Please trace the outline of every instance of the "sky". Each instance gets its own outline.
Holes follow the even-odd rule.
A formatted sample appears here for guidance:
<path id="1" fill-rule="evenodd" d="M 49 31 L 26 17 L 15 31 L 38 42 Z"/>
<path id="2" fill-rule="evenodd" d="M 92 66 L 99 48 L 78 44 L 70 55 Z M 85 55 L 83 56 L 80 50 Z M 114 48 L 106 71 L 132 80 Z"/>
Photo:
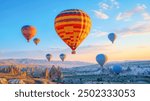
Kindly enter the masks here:
<path id="1" fill-rule="evenodd" d="M 149 0 L 87 0 L 54 0 L 53 2 L 49 0 L 0 0 L 0 34 L 0 59 L 17 58 L 24 58 L 45 59 L 45 54 L 49 53 L 53 54 L 53 60 L 59 60 L 59 54 L 63 53 L 67 54 L 67 61 L 78 61 L 95 62 L 96 55 L 102 53 L 107 55 L 109 60 L 107 61 L 113 61 L 136 60 L 150 60 L 150 5 Z M 82 43 L 78 48 L 76 55 L 72 55 L 71 51 L 68 47 L 59 37 L 56 32 L 54 28 L 54 20 L 57 15 L 62 11 L 68 9 L 73 9 L 75 8 L 80 9 L 86 12 L 90 17 L 92 21 L 92 27 L 90 32 L 86 39 Z M 35 37 L 41 38 L 41 41 L 37 47 L 33 42 L 27 43 L 21 32 L 21 27 L 25 25 L 34 25 L 37 29 L 37 34 Z M 117 33 L 117 38 L 114 44 L 109 41 L 107 35 L 112 32 Z"/>

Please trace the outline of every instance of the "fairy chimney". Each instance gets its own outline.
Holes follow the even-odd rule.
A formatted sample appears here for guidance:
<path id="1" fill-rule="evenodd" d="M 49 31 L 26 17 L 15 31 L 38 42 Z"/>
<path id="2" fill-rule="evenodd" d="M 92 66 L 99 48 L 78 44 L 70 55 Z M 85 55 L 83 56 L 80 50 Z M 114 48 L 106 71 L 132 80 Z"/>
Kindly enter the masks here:
<path id="1" fill-rule="evenodd" d="M 45 70 L 45 79 L 49 79 L 49 71 L 47 67 Z"/>

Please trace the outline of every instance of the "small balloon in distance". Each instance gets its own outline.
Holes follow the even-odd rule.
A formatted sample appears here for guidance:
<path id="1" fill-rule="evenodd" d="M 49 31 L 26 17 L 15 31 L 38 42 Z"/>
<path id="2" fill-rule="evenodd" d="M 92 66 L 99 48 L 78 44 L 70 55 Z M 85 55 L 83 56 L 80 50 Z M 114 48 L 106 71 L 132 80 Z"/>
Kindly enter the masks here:
<path id="1" fill-rule="evenodd" d="M 49 62 L 51 61 L 52 57 L 52 55 L 50 54 L 46 54 L 46 57 Z"/>
<path id="2" fill-rule="evenodd" d="M 28 42 L 35 36 L 37 31 L 36 28 L 30 25 L 26 25 L 22 27 L 21 30 L 21 31 L 23 35 L 27 41 Z"/>
<path id="3" fill-rule="evenodd" d="M 122 72 L 122 67 L 119 65 L 114 65 L 112 69 L 114 73 L 119 74 Z"/>
<path id="4" fill-rule="evenodd" d="M 66 54 L 60 54 L 60 58 L 63 62 L 66 58 Z"/>
<path id="5" fill-rule="evenodd" d="M 38 38 L 34 38 L 33 41 L 36 45 L 38 45 L 40 41 L 40 39 Z"/>
<path id="6" fill-rule="evenodd" d="M 108 59 L 106 55 L 104 54 L 99 54 L 96 56 L 96 60 L 99 65 L 103 67 L 105 63 L 106 63 Z"/>
<path id="7" fill-rule="evenodd" d="M 115 33 L 110 33 L 108 36 L 108 38 L 113 44 L 115 40 L 116 40 L 117 36 Z"/>

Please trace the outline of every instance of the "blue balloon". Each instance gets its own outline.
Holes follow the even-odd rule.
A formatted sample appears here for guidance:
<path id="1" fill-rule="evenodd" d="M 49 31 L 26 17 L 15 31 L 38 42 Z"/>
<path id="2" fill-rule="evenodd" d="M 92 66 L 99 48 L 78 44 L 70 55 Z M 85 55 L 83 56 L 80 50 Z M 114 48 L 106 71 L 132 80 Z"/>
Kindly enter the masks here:
<path id="1" fill-rule="evenodd" d="M 46 57 L 48 61 L 51 61 L 52 55 L 50 54 L 46 54 Z"/>
<path id="2" fill-rule="evenodd" d="M 118 74 L 122 72 L 122 67 L 119 65 L 114 65 L 112 70 L 113 70 L 114 73 Z"/>
<path id="3" fill-rule="evenodd" d="M 63 62 L 65 60 L 66 56 L 66 54 L 60 54 L 60 58 Z"/>
<path id="4" fill-rule="evenodd" d="M 113 44 L 116 38 L 117 37 L 115 33 L 110 33 L 108 36 L 108 38 Z"/>
<path id="5" fill-rule="evenodd" d="M 96 56 L 96 60 L 100 66 L 101 64 L 102 68 L 103 66 L 107 60 L 107 56 L 103 54 L 99 54 Z"/>

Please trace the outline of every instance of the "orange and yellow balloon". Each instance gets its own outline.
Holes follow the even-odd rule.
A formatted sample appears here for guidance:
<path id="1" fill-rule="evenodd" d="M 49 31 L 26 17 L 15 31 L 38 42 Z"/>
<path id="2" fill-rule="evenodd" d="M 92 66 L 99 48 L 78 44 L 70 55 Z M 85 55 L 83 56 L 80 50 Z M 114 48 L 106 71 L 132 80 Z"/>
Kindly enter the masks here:
<path id="1" fill-rule="evenodd" d="M 72 50 L 72 54 L 73 54 L 77 53 L 75 51 L 76 49 L 87 36 L 89 34 L 91 27 L 91 20 L 89 16 L 84 11 L 77 9 L 68 9 L 70 10 L 65 10 L 61 12 L 61 13 L 56 16 L 55 21 L 55 29 L 57 33 L 60 37 Z"/>
<path id="2" fill-rule="evenodd" d="M 26 26 L 23 26 L 21 30 L 23 35 L 26 39 L 28 42 L 36 35 L 36 28 L 32 26 L 28 25 L 24 25 Z"/>
<path id="3" fill-rule="evenodd" d="M 33 41 L 37 46 L 40 41 L 40 39 L 38 38 L 34 38 Z"/>

